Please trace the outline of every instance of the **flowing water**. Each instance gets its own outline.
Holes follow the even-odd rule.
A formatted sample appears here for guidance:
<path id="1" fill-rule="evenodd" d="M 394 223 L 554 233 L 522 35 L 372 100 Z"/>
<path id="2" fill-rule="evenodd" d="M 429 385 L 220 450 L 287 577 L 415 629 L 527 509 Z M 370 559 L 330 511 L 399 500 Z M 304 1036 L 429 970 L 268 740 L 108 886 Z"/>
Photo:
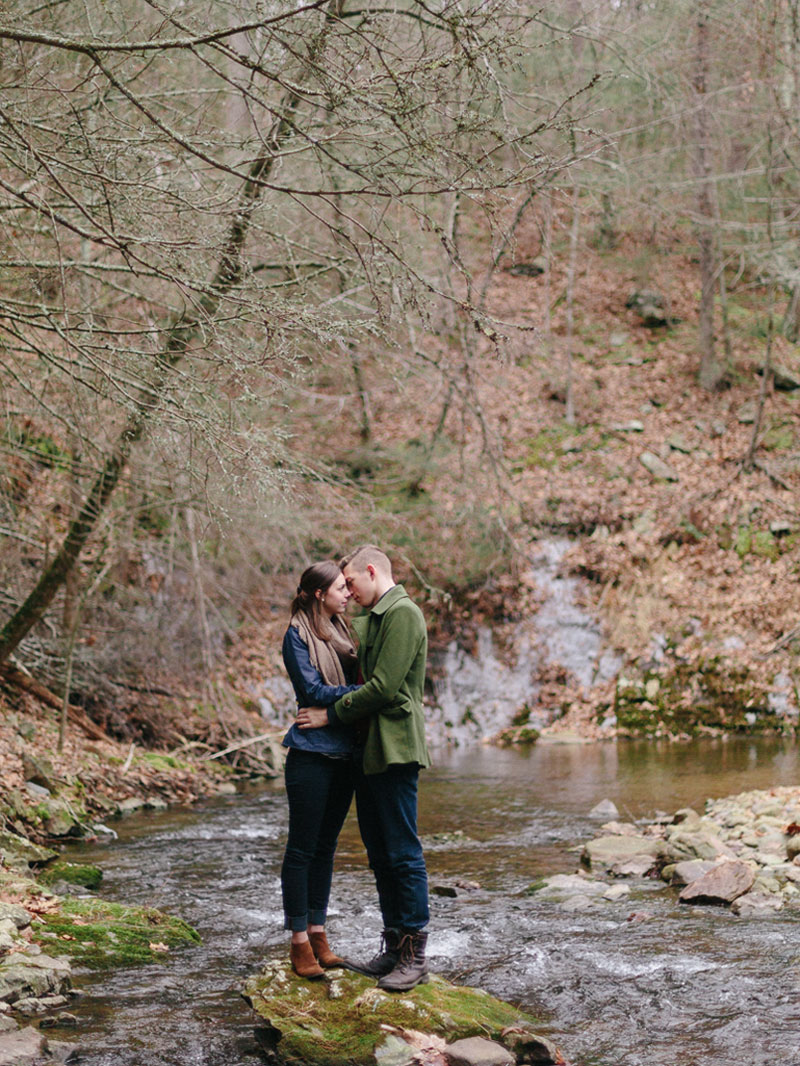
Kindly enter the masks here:
<path id="1" fill-rule="evenodd" d="M 436 767 L 422 775 L 420 831 L 432 839 L 427 852 L 432 886 L 467 880 L 480 885 L 451 899 L 433 894 L 430 951 L 432 967 L 518 1003 L 542 1019 L 542 1027 L 575 1064 L 599 1066 L 800 1066 L 800 919 L 781 915 L 744 922 L 723 909 L 678 907 L 674 892 L 653 881 L 635 881 L 631 897 L 576 914 L 525 893 L 527 885 L 544 875 L 576 869 L 576 846 L 598 828 L 588 812 L 600 799 L 613 799 L 624 818 L 643 819 L 687 805 L 701 809 L 706 798 L 800 780 L 800 750 L 789 741 L 731 739 L 679 745 L 625 742 L 584 745 L 539 744 L 525 753 L 481 747 L 439 755 Z M 69 856 L 99 863 L 105 871 L 103 895 L 127 902 L 149 902 L 183 916 L 201 932 L 204 944 L 178 953 L 156 966 L 76 977 L 85 995 L 75 1003 L 79 1030 L 56 1035 L 80 1041 L 86 1066 L 246 1066 L 260 1062 L 252 1034 L 255 1017 L 237 993 L 242 982 L 264 959 L 286 951 L 280 911 L 279 870 L 287 821 L 283 788 L 277 783 L 259 791 L 118 822 L 119 839 L 107 845 L 77 845 Z M 359 957 L 376 950 L 379 918 L 356 827 L 350 820 L 339 849 L 329 932 L 333 946 Z"/>

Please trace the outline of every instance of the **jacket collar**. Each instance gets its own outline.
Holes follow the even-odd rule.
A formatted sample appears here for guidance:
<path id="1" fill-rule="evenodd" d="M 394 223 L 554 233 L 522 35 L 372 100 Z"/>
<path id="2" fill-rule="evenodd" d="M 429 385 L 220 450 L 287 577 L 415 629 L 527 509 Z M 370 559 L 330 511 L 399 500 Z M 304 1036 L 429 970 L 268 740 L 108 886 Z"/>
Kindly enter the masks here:
<path id="1" fill-rule="evenodd" d="M 381 615 L 400 599 L 408 597 L 403 586 L 399 584 L 395 584 L 383 595 L 371 609 L 369 613 L 375 615 Z"/>

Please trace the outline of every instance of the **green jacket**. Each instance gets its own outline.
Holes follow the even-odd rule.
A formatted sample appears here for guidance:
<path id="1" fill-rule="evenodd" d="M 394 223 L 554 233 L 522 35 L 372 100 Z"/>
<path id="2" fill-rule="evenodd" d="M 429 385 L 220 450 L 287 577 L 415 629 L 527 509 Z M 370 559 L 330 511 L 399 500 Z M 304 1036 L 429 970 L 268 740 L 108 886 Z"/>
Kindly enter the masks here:
<path id="1" fill-rule="evenodd" d="M 340 698 L 329 712 L 347 725 L 365 720 L 369 722 L 364 754 L 364 773 L 369 774 L 384 772 L 390 764 L 418 763 L 422 768 L 430 765 L 425 736 L 422 702 L 427 652 L 427 632 L 423 614 L 401 585 L 395 585 L 385 593 L 370 611 L 354 619 L 353 626 L 359 640 L 359 664 L 364 683 L 359 689 Z"/>

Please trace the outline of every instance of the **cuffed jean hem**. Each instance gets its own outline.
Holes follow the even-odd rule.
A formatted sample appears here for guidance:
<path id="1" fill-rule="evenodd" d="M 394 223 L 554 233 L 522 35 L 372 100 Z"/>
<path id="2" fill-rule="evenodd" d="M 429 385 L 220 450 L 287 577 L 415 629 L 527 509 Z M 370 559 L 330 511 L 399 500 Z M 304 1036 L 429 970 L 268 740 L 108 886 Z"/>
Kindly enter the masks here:
<path id="1" fill-rule="evenodd" d="M 304 931 L 308 926 L 315 925 L 325 925 L 327 917 L 326 910 L 311 910 L 308 915 L 299 917 L 294 917 L 286 915 L 284 918 L 284 929 L 294 932 Z"/>

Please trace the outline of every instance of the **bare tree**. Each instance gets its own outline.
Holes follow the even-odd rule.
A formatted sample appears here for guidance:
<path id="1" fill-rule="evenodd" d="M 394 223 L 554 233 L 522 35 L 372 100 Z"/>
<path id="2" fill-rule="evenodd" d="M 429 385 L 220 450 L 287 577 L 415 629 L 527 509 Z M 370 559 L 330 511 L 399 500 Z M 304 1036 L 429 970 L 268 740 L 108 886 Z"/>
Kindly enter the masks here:
<path id="1" fill-rule="evenodd" d="M 213 478 L 231 484 L 259 478 L 268 492 L 281 493 L 291 461 L 281 414 L 304 365 L 336 350 L 355 353 L 362 338 L 389 338 L 408 307 L 450 301 L 470 315 L 471 286 L 444 287 L 426 265 L 442 230 L 438 216 L 442 197 L 458 189 L 477 199 L 496 189 L 525 187 L 549 165 L 541 146 L 544 132 L 558 127 L 558 102 L 518 103 L 505 71 L 529 22 L 514 3 L 373 6 L 326 0 L 257 12 L 242 0 L 221 5 L 160 3 L 155 0 L 89 0 L 80 6 L 16 1 L 5 6 L 0 26 L 4 50 L 0 112 L 0 263 L 6 282 L 0 301 L 1 386 L 9 441 L 24 423 L 38 447 L 61 451 L 67 438 L 78 442 L 83 500 L 68 528 L 52 513 L 47 518 L 48 536 L 61 543 L 50 557 L 38 553 L 32 590 L 16 574 L 0 637 L 0 663 L 6 662 L 47 611 L 102 526 L 115 489 L 139 456 L 158 457 L 188 507 L 211 497 Z"/>

